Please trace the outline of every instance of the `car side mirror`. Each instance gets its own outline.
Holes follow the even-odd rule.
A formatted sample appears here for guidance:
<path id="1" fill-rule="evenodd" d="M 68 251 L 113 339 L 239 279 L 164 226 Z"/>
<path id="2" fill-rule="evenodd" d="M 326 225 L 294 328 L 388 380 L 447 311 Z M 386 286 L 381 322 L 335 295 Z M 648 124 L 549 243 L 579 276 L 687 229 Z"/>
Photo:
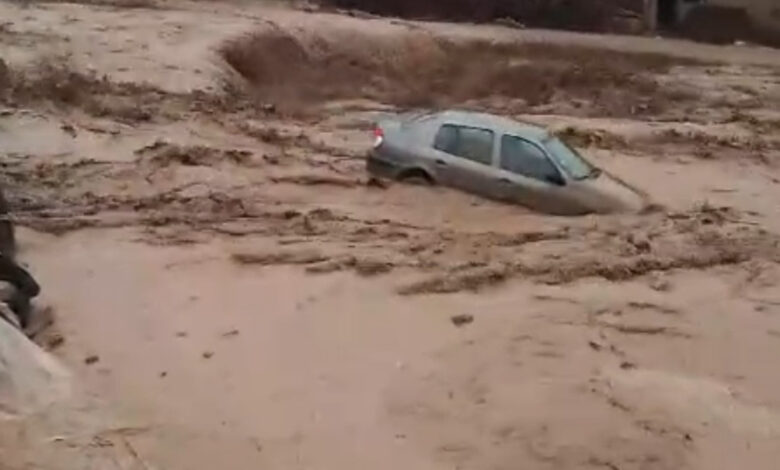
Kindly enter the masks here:
<path id="1" fill-rule="evenodd" d="M 556 173 L 554 174 L 550 174 L 545 177 L 545 180 L 550 183 L 553 184 L 560 186 L 564 186 L 566 183 L 565 179 L 560 175 L 560 174 Z"/>

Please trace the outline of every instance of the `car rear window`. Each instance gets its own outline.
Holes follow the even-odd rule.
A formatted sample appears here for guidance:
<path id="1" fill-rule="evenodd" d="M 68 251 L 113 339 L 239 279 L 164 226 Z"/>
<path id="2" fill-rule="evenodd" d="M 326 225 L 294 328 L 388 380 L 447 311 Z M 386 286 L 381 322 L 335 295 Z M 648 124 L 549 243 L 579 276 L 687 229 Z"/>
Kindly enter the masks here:
<path id="1" fill-rule="evenodd" d="M 434 148 L 441 151 L 486 165 L 491 165 L 492 161 L 494 134 L 492 130 L 446 124 L 441 127 L 437 133 L 434 144 Z"/>

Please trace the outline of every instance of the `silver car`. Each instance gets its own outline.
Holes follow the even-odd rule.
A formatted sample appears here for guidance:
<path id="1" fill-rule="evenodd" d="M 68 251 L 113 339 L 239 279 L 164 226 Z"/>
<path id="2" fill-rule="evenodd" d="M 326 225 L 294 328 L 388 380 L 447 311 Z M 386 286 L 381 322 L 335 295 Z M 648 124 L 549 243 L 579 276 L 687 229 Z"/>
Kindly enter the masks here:
<path id="1" fill-rule="evenodd" d="M 641 210 L 646 204 L 646 196 L 626 183 L 607 174 L 587 161 L 577 152 L 545 129 L 492 115 L 460 111 L 445 111 L 435 113 L 400 115 L 396 118 L 380 121 L 375 130 L 375 144 L 368 158 L 367 169 L 373 176 L 448 186 L 490 198 L 519 204 L 541 212 L 562 215 L 573 215 Z"/>

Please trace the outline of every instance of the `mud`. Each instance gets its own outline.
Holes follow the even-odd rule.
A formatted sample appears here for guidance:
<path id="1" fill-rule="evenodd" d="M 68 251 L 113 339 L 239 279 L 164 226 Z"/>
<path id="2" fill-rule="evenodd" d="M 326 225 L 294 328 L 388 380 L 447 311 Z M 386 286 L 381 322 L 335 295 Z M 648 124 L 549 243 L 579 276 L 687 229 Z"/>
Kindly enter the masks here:
<path id="1" fill-rule="evenodd" d="M 291 251 L 271 253 L 234 253 L 231 258 L 237 262 L 243 264 L 276 265 L 277 264 L 309 264 L 324 261 L 328 258 L 316 250 L 308 250 L 306 251 Z"/>
<path id="2" fill-rule="evenodd" d="M 778 239 L 752 230 L 745 226 L 712 231 L 694 224 L 689 226 L 679 226 L 662 236 L 658 227 L 649 230 L 655 232 L 652 242 L 652 248 L 638 249 L 630 244 L 622 246 L 613 239 L 614 251 L 603 249 L 597 250 L 594 245 L 576 241 L 575 236 L 568 240 L 580 246 L 567 253 L 557 252 L 553 260 L 540 260 L 535 256 L 527 254 L 504 255 L 502 265 L 481 267 L 471 270 L 458 269 L 401 287 L 398 292 L 406 295 L 426 293 L 448 293 L 466 290 L 475 291 L 504 282 L 513 277 L 520 277 L 552 285 L 565 284 L 589 277 L 600 277 L 610 281 L 626 281 L 637 277 L 679 269 L 703 269 L 744 263 L 752 259 L 779 259 Z M 600 237 L 591 231 L 588 237 L 610 239 L 606 233 Z"/>
<path id="3" fill-rule="evenodd" d="M 182 146 L 159 140 L 152 144 L 136 150 L 136 154 L 140 156 L 139 163 L 147 161 L 155 166 L 164 167 L 174 164 L 179 164 L 189 166 L 213 166 L 225 163 L 229 163 L 246 166 L 253 163 L 252 152 L 244 150 L 226 149 L 216 149 L 205 146 Z"/>
<path id="4" fill-rule="evenodd" d="M 309 186 L 317 186 L 326 185 L 347 188 L 358 186 L 360 184 L 358 180 L 350 179 L 333 175 L 315 174 L 302 174 L 298 175 L 284 175 L 272 177 L 271 180 L 276 183 L 285 183 Z"/>
<path id="5" fill-rule="evenodd" d="M 107 468 L 333 468 L 344 469 L 555 468 L 686 469 L 775 468 L 780 434 L 780 387 L 772 358 L 780 353 L 777 288 L 780 277 L 777 109 L 780 99 L 776 53 L 759 47 L 717 48 L 678 41 L 354 17 L 257 5 L 165 2 L 152 9 L 50 3 L 22 6 L 0 2 L 0 53 L 7 67 L 0 78 L 0 179 L 19 230 L 19 258 L 44 286 L 43 294 L 58 314 L 53 350 L 89 395 L 110 403 L 116 420 L 85 431 L 43 421 L 0 426 L 0 461 L 11 468 L 83 468 L 99 461 Z M 550 217 L 443 188 L 369 181 L 363 157 L 371 144 L 373 122 L 417 104 L 477 109 L 547 126 L 577 146 L 588 159 L 648 194 L 655 209 L 644 213 L 572 218 Z"/>
<path id="6" fill-rule="evenodd" d="M 449 293 L 467 290 L 476 291 L 484 287 L 504 282 L 509 277 L 513 270 L 512 267 L 504 266 L 488 266 L 479 268 L 466 270 L 458 270 L 454 272 L 435 276 L 427 279 L 403 286 L 398 289 L 398 293 L 404 295 L 412 295 L 428 293 Z"/>

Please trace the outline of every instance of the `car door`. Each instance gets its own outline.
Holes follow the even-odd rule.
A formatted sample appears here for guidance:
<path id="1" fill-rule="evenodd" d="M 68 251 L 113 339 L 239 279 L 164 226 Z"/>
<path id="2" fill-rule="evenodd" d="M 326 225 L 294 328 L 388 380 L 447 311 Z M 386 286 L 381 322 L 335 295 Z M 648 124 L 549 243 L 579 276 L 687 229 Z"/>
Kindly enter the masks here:
<path id="1" fill-rule="evenodd" d="M 500 142 L 499 161 L 495 185 L 496 197 L 502 200 L 523 205 L 530 208 L 546 212 L 562 214 L 569 213 L 576 201 L 570 201 L 564 189 L 566 182 L 561 172 L 540 146 L 528 140 L 512 135 L 503 135 Z"/>
<path id="2" fill-rule="evenodd" d="M 480 195 L 491 196 L 490 191 L 493 182 L 494 170 L 493 166 L 495 133 L 490 129 L 450 124 L 443 124 L 437 132 L 434 144 L 434 156 L 438 182 L 442 184 Z"/>

